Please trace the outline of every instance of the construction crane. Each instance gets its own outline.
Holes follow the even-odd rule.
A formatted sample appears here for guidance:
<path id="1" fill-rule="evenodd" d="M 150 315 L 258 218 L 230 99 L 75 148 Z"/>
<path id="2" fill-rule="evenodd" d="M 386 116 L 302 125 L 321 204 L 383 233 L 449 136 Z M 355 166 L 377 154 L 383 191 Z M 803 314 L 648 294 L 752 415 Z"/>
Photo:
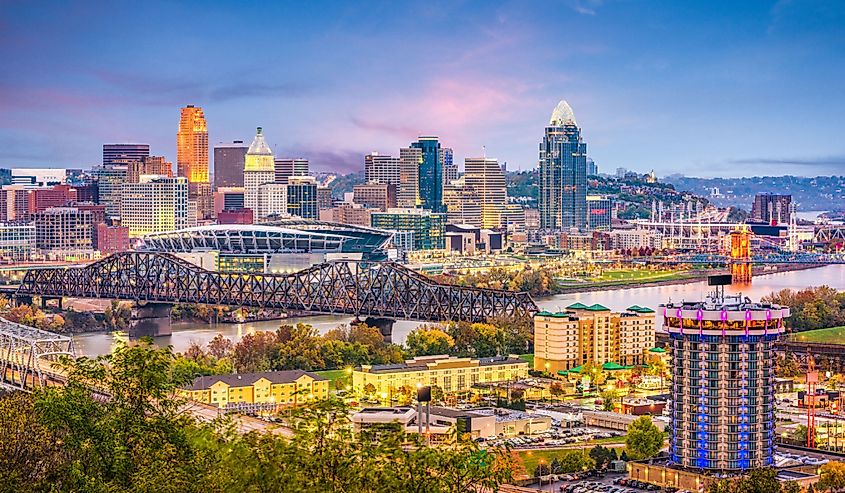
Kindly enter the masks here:
<path id="1" fill-rule="evenodd" d="M 807 358 L 807 372 L 806 376 L 807 392 L 807 448 L 815 448 L 816 444 L 815 435 L 815 419 L 816 397 L 816 386 L 818 382 L 818 371 L 815 370 L 815 363 L 813 357 L 808 347 Z"/>

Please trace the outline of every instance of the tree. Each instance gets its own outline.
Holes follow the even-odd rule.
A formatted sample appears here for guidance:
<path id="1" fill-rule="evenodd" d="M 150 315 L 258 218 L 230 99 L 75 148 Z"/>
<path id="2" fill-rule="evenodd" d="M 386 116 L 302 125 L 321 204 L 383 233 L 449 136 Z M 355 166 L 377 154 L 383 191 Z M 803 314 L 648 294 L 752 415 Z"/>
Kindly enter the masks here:
<path id="1" fill-rule="evenodd" d="M 604 411 L 614 411 L 616 401 L 619 397 L 619 392 L 614 389 L 607 389 L 600 394 L 602 401 L 602 407 Z"/>
<path id="2" fill-rule="evenodd" d="M 589 453 L 589 457 L 594 461 L 596 468 L 602 468 L 606 465 L 610 463 L 611 461 L 616 460 L 616 456 L 615 452 L 611 449 L 606 448 L 600 445 L 597 445 L 591 449 Z"/>
<path id="3" fill-rule="evenodd" d="M 421 327 L 410 332 L 406 339 L 406 344 L 409 353 L 415 356 L 419 356 L 449 354 L 454 346 L 454 339 L 441 329 Z"/>
<path id="4" fill-rule="evenodd" d="M 631 459 L 628 456 L 626 451 L 624 450 L 623 450 L 619 458 L 619 459 L 623 461 L 627 462 Z"/>
<path id="5" fill-rule="evenodd" d="M 212 356 L 219 359 L 231 356 L 234 345 L 230 339 L 226 338 L 221 334 L 217 334 L 207 345 L 208 353 Z"/>
<path id="6" fill-rule="evenodd" d="M 772 468 L 767 468 L 763 469 L 755 469 L 751 471 L 746 475 L 740 477 L 729 479 L 722 479 L 711 484 L 708 489 L 708 493 L 782 493 L 784 490 L 784 486 L 777 478 L 777 471 Z"/>
<path id="7" fill-rule="evenodd" d="M 817 491 L 836 491 L 845 488 L 845 463 L 841 462 L 828 462 L 820 467 L 819 474 L 820 478 L 817 484 Z"/>
<path id="8" fill-rule="evenodd" d="M 657 428 L 653 423 L 650 417 L 646 416 L 642 416 L 632 422 L 628 429 L 626 440 L 626 448 L 629 453 L 628 455 L 636 459 L 644 459 L 652 457 L 662 448 L 664 440 L 664 433 Z"/>

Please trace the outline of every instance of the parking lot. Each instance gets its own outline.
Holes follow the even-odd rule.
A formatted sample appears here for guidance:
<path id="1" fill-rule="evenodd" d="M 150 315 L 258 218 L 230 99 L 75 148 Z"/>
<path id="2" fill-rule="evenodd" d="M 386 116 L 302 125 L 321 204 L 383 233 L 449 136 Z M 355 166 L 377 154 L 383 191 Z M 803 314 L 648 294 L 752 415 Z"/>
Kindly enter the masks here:
<path id="1" fill-rule="evenodd" d="M 562 493 L 639 493 L 651 491 L 666 491 L 655 485 L 650 485 L 637 481 L 628 481 L 625 474 L 621 473 L 610 473 L 602 478 L 586 478 L 578 480 L 563 480 L 559 479 L 554 481 L 545 482 L 541 485 L 532 485 L 532 487 L 542 491 Z M 677 489 L 674 493 L 689 493 Z M 569 475 L 561 475 L 562 478 Z"/>
<path id="2" fill-rule="evenodd" d="M 516 449 L 551 447 L 558 447 L 569 445 L 578 444 L 595 440 L 620 437 L 624 434 L 618 431 L 604 430 L 587 427 L 563 428 L 556 427 L 549 430 L 530 436 L 521 436 L 508 438 L 500 437 L 489 437 L 478 440 L 489 446 L 501 446 L 506 445 Z"/>

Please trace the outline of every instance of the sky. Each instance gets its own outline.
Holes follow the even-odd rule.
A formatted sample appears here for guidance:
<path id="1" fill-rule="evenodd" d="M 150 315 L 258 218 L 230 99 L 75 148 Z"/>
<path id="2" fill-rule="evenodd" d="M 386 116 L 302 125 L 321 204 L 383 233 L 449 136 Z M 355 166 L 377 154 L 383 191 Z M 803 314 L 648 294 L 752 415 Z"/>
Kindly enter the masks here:
<path id="1" fill-rule="evenodd" d="M 211 143 L 250 140 L 260 125 L 277 156 L 310 158 L 312 169 L 345 173 L 363 169 L 363 155 L 371 151 L 394 154 L 421 135 L 439 135 L 443 145 L 454 148 L 456 161 L 486 154 L 515 169 L 535 168 L 544 127 L 559 99 L 572 105 L 590 155 L 604 173 L 618 168 L 693 176 L 814 175 L 845 174 L 845 1 L 628 1 L 592 0 L 452 1 L 162 2 L 51 2 L 0 0 L 0 167 L 88 167 L 101 162 L 101 144 L 108 142 L 149 142 L 153 154 L 175 159 L 175 138 L 181 106 L 192 104 L 204 107 Z"/>

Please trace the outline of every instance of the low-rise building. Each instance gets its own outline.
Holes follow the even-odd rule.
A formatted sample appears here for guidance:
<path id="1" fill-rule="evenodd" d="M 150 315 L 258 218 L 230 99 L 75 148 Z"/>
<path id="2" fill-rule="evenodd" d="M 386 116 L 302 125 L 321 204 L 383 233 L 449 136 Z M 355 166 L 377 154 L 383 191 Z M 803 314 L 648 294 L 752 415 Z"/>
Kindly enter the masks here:
<path id="1" fill-rule="evenodd" d="M 387 394 L 391 398 L 401 392 L 410 392 L 419 385 L 437 386 L 447 393 L 469 392 L 473 385 L 479 383 L 525 379 L 528 375 L 528 363 L 514 355 L 500 357 L 478 358 L 460 358 L 444 355 L 416 357 L 399 364 L 373 365 L 363 365 L 353 372 L 353 387 L 356 392 L 365 393 Z"/>
<path id="2" fill-rule="evenodd" d="M 26 222 L 0 222 L 0 259 L 17 261 L 30 259 L 35 252 L 36 242 L 36 228 L 34 223 Z"/>
<path id="3" fill-rule="evenodd" d="M 329 380 L 312 373 L 301 370 L 287 370 L 256 373 L 207 376 L 197 377 L 192 383 L 181 390 L 182 394 L 189 399 L 223 408 L 241 406 L 251 404 L 271 406 L 286 406 L 325 399 L 329 397 Z"/>
<path id="4" fill-rule="evenodd" d="M 612 312 L 607 308 L 598 304 L 587 306 L 578 302 L 567 307 L 567 311 L 554 313 L 543 311 L 534 315 L 534 330 L 535 352 L 534 366 L 536 370 L 554 373 L 569 370 L 591 361 L 599 365 L 611 362 L 626 365 L 645 364 L 645 353 L 655 345 L 655 312 L 648 308 L 633 306 L 620 313 Z"/>

